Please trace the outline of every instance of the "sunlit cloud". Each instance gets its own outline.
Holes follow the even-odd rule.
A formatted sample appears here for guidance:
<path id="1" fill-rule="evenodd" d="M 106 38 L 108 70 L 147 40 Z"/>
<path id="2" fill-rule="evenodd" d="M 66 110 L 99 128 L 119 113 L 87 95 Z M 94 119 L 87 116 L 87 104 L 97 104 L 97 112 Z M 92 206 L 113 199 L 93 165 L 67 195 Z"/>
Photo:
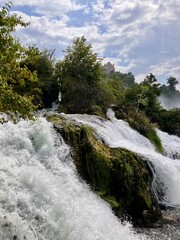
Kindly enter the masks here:
<path id="1" fill-rule="evenodd" d="M 84 35 L 93 46 L 93 50 L 97 52 L 104 62 L 112 61 L 115 65 L 118 71 L 127 72 L 132 72 L 136 77 L 138 81 L 143 80 L 145 76 L 151 72 L 162 81 L 166 81 L 167 77 L 172 76 L 180 79 L 180 45 L 179 41 L 180 33 L 180 4 L 179 0 L 148 0 L 143 1 L 135 0 L 128 0 L 124 1 L 116 0 L 94 0 L 90 1 L 74 0 L 61 1 L 55 0 L 44 0 L 37 1 L 33 0 L 28 2 L 24 0 L 13 0 L 14 6 L 12 11 L 18 11 L 25 21 L 31 22 L 30 26 L 25 29 L 19 28 L 16 34 L 21 38 L 24 44 L 31 43 L 36 44 L 41 48 L 56 48 L 56 53 L 59 58 L 63 57 L 62 50 L 66 48 L 74 38 Z"/>

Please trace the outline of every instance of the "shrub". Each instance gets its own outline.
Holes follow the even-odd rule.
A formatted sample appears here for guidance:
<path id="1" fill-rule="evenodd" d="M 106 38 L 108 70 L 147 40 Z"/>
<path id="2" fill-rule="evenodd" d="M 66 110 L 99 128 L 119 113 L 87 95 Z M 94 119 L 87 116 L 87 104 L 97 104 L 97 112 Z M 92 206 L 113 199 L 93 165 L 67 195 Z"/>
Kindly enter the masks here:
<path id="1" fill-rule="evenodd" d="M 146 117 L 144 113 L 139 111 L 135 112 L 136 111 L 130 111 L 127 115 L 125 119 L 133 129 L 137 130 L 139 133 L 148 138 L 155 147 L 157 149 L 155 150 L 161 153 L 163 152 L 163 150 L 162 146 L 161 141 L 158 136 L 155 129 L 156 125 L 150 122 L 149 118 Z"/>

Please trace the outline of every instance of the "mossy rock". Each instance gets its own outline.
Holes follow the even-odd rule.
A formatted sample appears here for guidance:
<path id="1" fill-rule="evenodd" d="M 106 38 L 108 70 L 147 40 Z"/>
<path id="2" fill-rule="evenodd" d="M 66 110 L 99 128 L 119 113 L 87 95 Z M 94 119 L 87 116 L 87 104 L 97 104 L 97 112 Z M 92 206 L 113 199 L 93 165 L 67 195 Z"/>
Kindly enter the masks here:
<path id="1" fill-rule="evenodd" d="M 112 208 L 116 215 L 121 218 L 124 216 L 130 216 L 135 223 L 145 226 L 150 223 L 156 222 L 160 216 L 158 207 L 153 205 L 153 201 L 151 195 L 151 190 L 152 174 L 147 162 L 140 157 L 126 149 L 120 148 L 110 148 L 102 143 L 102 142 L 95 137 L 95 130 L 87 126 L 79 125 L 74 121 L 70 121 L 58 115 L 51 115 L 46 118 L 53 123 L 56 130 L 60 132 L 65 141 L 73 148 L 71 153 L 80 176 L 91 186 L 92 190 L 98 194 L 102 198 L 111 205 Z M 146 219 L 150 216 L 148 220 Z"/>

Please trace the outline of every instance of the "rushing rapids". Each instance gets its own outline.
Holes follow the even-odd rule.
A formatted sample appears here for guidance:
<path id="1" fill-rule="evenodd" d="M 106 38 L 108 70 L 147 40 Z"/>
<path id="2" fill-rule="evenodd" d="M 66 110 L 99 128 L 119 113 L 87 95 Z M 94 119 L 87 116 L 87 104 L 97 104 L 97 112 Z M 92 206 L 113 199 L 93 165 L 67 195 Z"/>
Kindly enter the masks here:
<path id="1" fill-rule="evenodd" d="M 158 130 L 157 131 L 162 143 L 164 150 L 164 155 L 160 154 L 155 151 L 155 147 L 150 143 L 150 141 L 141 135 L 136 131 L 130 128 L 128 124 L 121 120 L 116 119 L 112 110 L 109 110 L 107 114 L 110 120 L 103 120 L 99 117 L 86 115 L 62 115 L 66 118 L 76 121 L 80 124 L 84 124 L 92 127 L 96 129 L 97 136 L 110 147 L 123 147 L 128 149 L 138 154 L 149 161 L 153 171 L 154 171 L 154 176 L 153 189 L 157 199 L 158 199 L 159 203 L 170 206 L 180 206 L 180 160 L 178 159 L 180 156 L 180 138 L 175 136 L 171 136 Z"/>
<path id="2" fill-rule="evenodd" d="M 0 225 L 0 239 L 5 240 L 17 239 L 20 240 L 96 240 L 133 240 L 148 239 L 141 235 L 135 233 L 129 223 L 121 223 L 112 213 L 108 205 L 92 193 L 88 187 L 78 176 L 69 154 L 69 147 L 64 142 L 62 138 L 55 133 L 50 123 L 47 123 L 45 119 L 41 118 L 36 121 L 21 121 L 16 125 L 10 122 L 0 125 Z M 154 150 L 147 140 L 147 148 Z M 101 122 L 103 130 L 107 131 L 105 124 Z M 95 122 L 96 128 L 100 127 Z M 113 139 L 108 140 L 113 144 Z M 139 140 L 134 138 L 134 142 Z M 77 119 L 79 117 L 73 116 Z"/>

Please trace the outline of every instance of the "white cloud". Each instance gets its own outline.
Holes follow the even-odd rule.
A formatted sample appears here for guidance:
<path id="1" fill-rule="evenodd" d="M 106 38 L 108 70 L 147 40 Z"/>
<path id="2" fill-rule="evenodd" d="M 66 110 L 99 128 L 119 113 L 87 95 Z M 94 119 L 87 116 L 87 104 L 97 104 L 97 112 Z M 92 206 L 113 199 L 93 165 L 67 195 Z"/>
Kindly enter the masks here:
<path id="1" fill-rule="evenodd" d="M 145 76 L 151 72 L 156 75 L 165 77 L 172 76 L 180 78 L 180 47 L 179 41 L 180 31 L 180 4 L 179 0 L 146 0 L 142 1 L 136 0 L 128 0 L 124 1 L 118 0 L 106 0 L 78 1 L 69 0 L 65 1 L 53 0 L 35 1 L 25 2 L 25 0 L 14 0 L 14 4 L 23 6 L 25 5 L 31 7 L 40 15 L 31 16 L 21 13 L 26 22 L 30 20 L 31 24 L 26 30 L 18 29 L 17 33 L 25 43 L 33 42 L 40 46 L 55 48 L 60 52 L 62 48 L 65 48 L 76 37 L 85 35 L 88 40 L 92 44 L 94 51 L 98 52 L 100 56 L 112 60 L 118 70 L 125 72 L 132 71 L 138 78 L 143 80 Z M 83 22 L 78 14 L 71 18 L 72 14 L 78 9 L 82 16 L 89 15 L 90 19 Z M 82 23 L 78 26 L 76 23 Z M 88 6 L 86 11 L 85 5 Z"/>
<path id="2" fill-rule="evenodd" d="M 168 77 L 172 76 L 180 79 L 180 57 L 175 57 L 177 58 L 170 59 L 166 59 L 165 61 L 158 65 L 154 65 L 150 66 L 150 70 L 157 76 L 162 76 L 166 77 L 165 81 Z"/>
<path id="3" fill-rule="evenodd" d="M 141 74 L 137 74 L 135 77 L 135 81 L 138 83 L 142 82 L 148 74 L 146 73 L 139 73 Z"/>
<path id="4" fill-rule="evenodd" d="M 53 17 L 54 16 L 61 16 L 63 13 L 63 15 L 68 12 L 71 11 L 76 11 L 84 8 L 85 7 L 83 4 L 81 5 L 72 0 L 58 1 L 60 0 L 29 0 L 31 1 L 23 0 L 14 0 L 13 3 L 16 6 L 24 6 L 33 7 L 35 12 L 39 14 L 44 14 L 44 15 Z"/>
<path id="5" fill-rule="evenodd" d="M 179 38 L 175 35 L 180 35 L 180 32 L 176 32 L 180 25 L 178 20 L 180 15 L 180 1 L 141 1 L 136 0 L 132 1 L 123 1 L 114 0 L 109 11 L 102 10 L 102 5 L 97 4 L 95 8 L 97 12 L 102 12 L 99 16 L 99 20 L 102 24 L 107 23 L 108 31 L 114 39 L 113 43 L 107 44 L 107 48 L 111 48 L 112 44 L 116 43 L 116 49 L 119 49 L 118 57 L 125 57 L 128 64 L 129 65 L 124 68 L 128 70 L 142 71 L 142 73 L 146 68 L 147 74 L 152 70 L 155 70 L 156 74 L 159 75 L 163 74 L 170 75 L 168 74 L 179 76 L 180 69 L 179 64 L 180 62 L 175 61 L 176 55 L 180 55 L 179 42 Z M 169 58 L 172 58 L 171 64 L 168 71 L 164 66 L 164 61 Z M 176 53 L 167 56 L 172 51 L 172 47 L 176 47 Z M 162 51 L 167 53 L 166 56 L 162 57 Z M 135 64 L 135 62 L 141 62 L 141 65 Z M 154 63 L 154 69 L 150 66 Z M 168 36 L 165 34 L 168 33 Z M 131 59 L 131 61 L 127 60 Z"/>
<path id="6" fill-rule="evenodd" d="M 66 48 L 68 44 L 70 44 L 72 40 L 80 36 L 85 35 L 90 42 L 94 39 L 98 38 L 98 30 L 97 26 L 91 26 L 91 25 L 79 28 L 80 27 L 71 27 L 67 26 L 68 18 L 65 14 L 61 19 L 50 18 L 47 16 L 30 16 L 21 12 L 15 12 L 22 17 L 25 22 L 30 22 L 30 25 L 26 28 L 21 27 L 17 28 L 16 35 L 20 38 L 24 45 L 29 44 L 33 44 L 37 45 L 41 49 L 45 48 L 48 49 L 52 49 L 57 48 L 56 53 L 58 57 L 62 57 L 62 50 Z"/>

